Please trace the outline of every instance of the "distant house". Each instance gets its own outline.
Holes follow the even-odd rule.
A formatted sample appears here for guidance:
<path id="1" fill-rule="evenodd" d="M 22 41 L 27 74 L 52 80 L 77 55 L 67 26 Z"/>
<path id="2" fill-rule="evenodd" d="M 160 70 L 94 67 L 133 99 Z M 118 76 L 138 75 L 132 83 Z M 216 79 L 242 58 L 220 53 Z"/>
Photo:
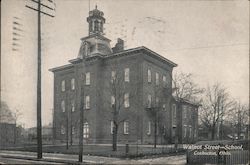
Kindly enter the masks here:
<path id="1" fill-rule="evenodd" d="M 198 109 L 200 105 L 196 104 L 184 99 L 179 99 L 175 98 L 173 99 L 172 108 L 172 118 L 171 116 L 172 122 L 172 139 L 178 139 L 178 143 L 193 143 L 197 141 L 198 139 Z M 174 142 L 174 140 L 171 141 Z"/>
<path id="2" fill-rule="evenodd" d="M 21 134 L 21 129 L 20 127 L 16 127 L 16 125 L 11 123 L 2 123 L 1 121 L 0 126 L 0 148 L 3 147 L 3 148 L 9 146 L 14 145 L 20 142 Z"/>
<path id="3" fill-rule="evenodd" d="M 50 125 L 45 125 L 47 126 L 43 126 L 42 129 L 42 139 L 46 141 L 48 141 L 52 140 L 52 126 Z M 33 128 L 29 128 L 27 131 L 28 139 L 31 140 L 35 140 L 37 137 L 37 127 L 31 127 Z"/>
<path id="4" fill-rule="evenodd" d="M 13 145 L 19 142 L 20 141 L 21 129 L 20 127 L 16 127 L 15 120 L 11 111 L 8 106 L 5 102 L 1 101 L 0 110 L 0 147 L 3 147 Z"/>

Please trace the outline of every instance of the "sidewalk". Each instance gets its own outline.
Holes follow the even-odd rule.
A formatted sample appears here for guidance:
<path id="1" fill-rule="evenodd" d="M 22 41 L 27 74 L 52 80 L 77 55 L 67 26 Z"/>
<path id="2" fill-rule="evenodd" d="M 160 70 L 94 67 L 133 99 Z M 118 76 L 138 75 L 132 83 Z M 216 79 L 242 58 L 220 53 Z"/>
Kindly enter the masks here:
<path id="1" fill-rule="evenodd" d="M 47 153 L 43 153 L 43 161 L 61 163 L 69 163 L 74 164 L 79 163 L 78 160 L 78 155 L 62 154 Z M 36 152 L 32 152 L 14 151 L 5 151 L 1 150 L 0 153 L 0 157 L 14 158 L 32 160 L 38 160 L 36 156 Z M 83 155 L 83 164 L 109 164 L 113 162 L 119 161 L 122 159 L 116 158 L 110 158 L 106 157 L 94 156 Z"/>

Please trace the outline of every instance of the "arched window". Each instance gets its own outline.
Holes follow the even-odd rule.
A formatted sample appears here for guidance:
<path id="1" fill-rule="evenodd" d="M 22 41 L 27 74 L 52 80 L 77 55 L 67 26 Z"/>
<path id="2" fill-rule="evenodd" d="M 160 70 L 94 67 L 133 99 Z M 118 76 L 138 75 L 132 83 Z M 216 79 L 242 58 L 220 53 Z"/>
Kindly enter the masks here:
<path id="1" fill-rule="evenodd" d="M 88 122 L 85 122 L 83 128 L 83 138 L 89 138 L 89 126 Z"/>
<path id="2" fill-rule="evenodd" d="M 94 21 L 94 31 L 98 31 L 99 30 L 98 25 L 98 21 L 96 21 L 98 20 Z"/>

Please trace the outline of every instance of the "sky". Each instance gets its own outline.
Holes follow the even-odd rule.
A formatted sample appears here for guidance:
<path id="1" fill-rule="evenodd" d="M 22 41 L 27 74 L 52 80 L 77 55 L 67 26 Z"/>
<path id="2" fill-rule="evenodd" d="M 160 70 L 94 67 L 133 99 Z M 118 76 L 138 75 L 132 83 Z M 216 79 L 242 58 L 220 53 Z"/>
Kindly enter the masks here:
<path id="1" fill-rule="evenodd" d="M 111 47 L 116 43 L 117 38 L 121 38 L 125 40 L 125 48 L 127 49 L 139 46 L 145 46 L 179 65 L 173 71 L 178 72 L 192 73 L 196 82 L 202 87 L 219 82 L 225 86 L 233 98 L 240 100 L 244 103 L 248 103 L 249 97 L 249 2 L 246 0 L 236 1 L 206 1 L 184 0 L 186 1 L 159 0 L 54 0 L 56 5 L 50 3 L 46 0 L 42 0 L 43 3 L 57 9 L 53 12 L 42 8 L 42 10 L 56 16 L 53 18 L 43 15 L 42 18 L 42 120 L 43 125 L 47 125 L 52 121 L 53 99 L 53 75 L 48 69 L 63 65 L 68 64 L 68 60 L 76 58 L 80 47 L 80 38 L 84 37 L 88 35 L 88 25 L 86 19 L 88 15 L 89 5 L 91 10 L 97 5 L 99 10 L 103 11 L 106 19 L 105 30 L 106 37 L 112 40 Z M 36 91 L 37 47 L 37 13 L 25 7 L 25 5 L 36 7 L 32 1 L 28 0 L 2 0 L 1 18 L 1 100 L 6 102 L 12 111 L 18 109 L 22 114 L 17 121 L 25 127 L 32 127 L 36 125 Z M 23 31 L 17 31 L 12 28 L 18 26 L 12 22 L 19 22 L 18 28 Z M 13 32 L 21 35 L 17 37 Z M 14 41 L 13 38 L 18 38 L 18 41 Z M 13 49 L 18 49 L 18 51 L 13 51 Z"/>

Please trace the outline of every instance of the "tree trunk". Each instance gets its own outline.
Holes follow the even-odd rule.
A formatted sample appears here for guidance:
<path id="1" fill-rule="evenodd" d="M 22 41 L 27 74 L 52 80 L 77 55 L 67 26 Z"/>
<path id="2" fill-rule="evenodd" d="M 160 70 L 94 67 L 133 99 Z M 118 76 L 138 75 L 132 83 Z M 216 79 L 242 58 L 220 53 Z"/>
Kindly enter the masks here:
<path id="1" fill-rule="evenodd" d="M 117 137 L 118 127 L 114 122 L 113 133 L 113 140 L 112 143 L 113 141 L 112 146 L 113 151 L 117 151 Z"/>
<path id="2" fill-rule="evenodd" d="M 155 116 L 155 122 L 154 127 L 155 125 L 154 132 L 154 148 L 156 148 L 157 140 L 157 120 Z"/>
<path id="3" fill-rule="evenodd" d="M 14 144 L 16 144 L 16 136 L 17 132 L 16 134 L 17 128 L 16 130 L 17 125 L 15 120 L 14 134 Z"/>
<path id="4" fill-rule="evenodd" d="M 213 124 L 211 130 L 212 135 L 211 136 L 213 137 L 211 137 L 213 141 L 215 138 L 215 127 L 216 129 L 215 124 Z"/>

